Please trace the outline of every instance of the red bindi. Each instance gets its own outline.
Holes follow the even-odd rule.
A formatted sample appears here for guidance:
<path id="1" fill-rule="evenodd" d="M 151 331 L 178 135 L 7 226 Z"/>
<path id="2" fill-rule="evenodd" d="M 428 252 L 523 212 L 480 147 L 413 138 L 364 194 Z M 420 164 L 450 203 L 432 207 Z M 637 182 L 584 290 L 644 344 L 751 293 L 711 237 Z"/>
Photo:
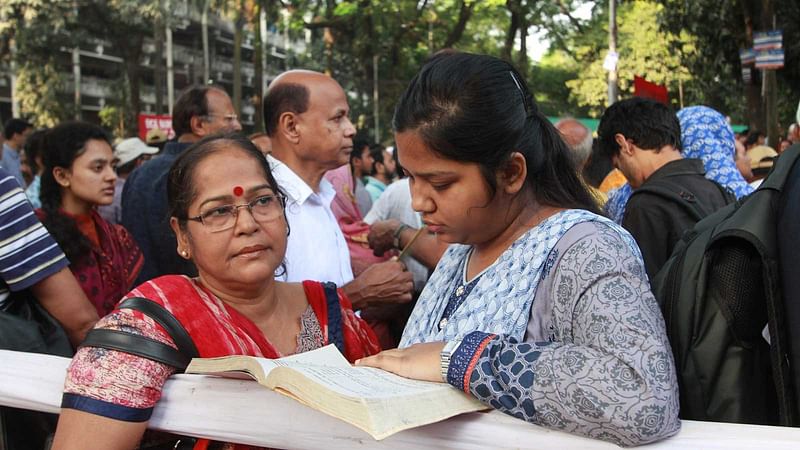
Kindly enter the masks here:
<path id="1" fill-rule="evenodd" d="M 243 195 L 244 191 L 242 187 L 240 186 L 235 186 L 233 189 L 233 194 L 238 197 Z"/>

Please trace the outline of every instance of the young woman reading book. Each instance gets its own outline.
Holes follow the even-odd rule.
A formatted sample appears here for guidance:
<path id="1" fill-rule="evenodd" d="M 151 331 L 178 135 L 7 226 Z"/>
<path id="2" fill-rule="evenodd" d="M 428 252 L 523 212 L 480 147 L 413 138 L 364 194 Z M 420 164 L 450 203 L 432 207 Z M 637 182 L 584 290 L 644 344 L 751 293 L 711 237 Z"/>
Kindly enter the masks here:
<path id="1" fill-rule="evenodd" d="M 677 379 L 663 319 L 650 289 L 640 252 L 631 236 L 622 228 L 594 212 L 594 203 L 569 161 L 568 150 L 552 124 L 538 111 L 522 77 L 510 64 L 492 57 L 450 52 L 435 56 L 413 79 L 397 105 L 394 120 L 399 161 L 409 176 L 414 208 L 440 240 L 452 243 L 438 264 L 407 323 L 399 349 L 363 359 L 357 364 L 379 367 L 407 377 L 449 383 L 497 409 L 532 423 L 626 445 L 637 445 L 665 438 L 679 431 Z"/>
<path id="2" fill-rule="evenodd" d="M 314 349 L 328 344 L 329 327 L 340 326 L 344 355 L 351 361 L 376 353 L 380 349 L 373 333 L 353 312 L 349 301 L 343 293 L 317 282 L 283 283 L 274 281 L 274 273 L 282 265 L 289 231 L 285 217 L 283 197 L 262 154 L 251 142 L 241 136 L 222 136 L 204 139 L 185 151 L 174 163 L 169 173 L 168 196 L 172 227 L 177 236 L 178 253 L 196 264 L 199 276 L 193 279 L 176 275 L 163 276 L 147 282 L 130 292 L 126 297 L 145 297 L 165 307 L 186 329 L 201 357 L 245 355 L 275 358 Z M 166 379 L 176 370 L 167 365 L 127 353 L 92 347 L 82 347 L 68 369 L 60 418 L 53 449 L 132 449 L 139 443 Z M 172 345 L 173 341 L 160 325 L 130 309 L 118 309 L 99 321 L 96 327 L 131 332 Z M 338 310 L 342 320 L 328 323 L 329 312 Z"/>

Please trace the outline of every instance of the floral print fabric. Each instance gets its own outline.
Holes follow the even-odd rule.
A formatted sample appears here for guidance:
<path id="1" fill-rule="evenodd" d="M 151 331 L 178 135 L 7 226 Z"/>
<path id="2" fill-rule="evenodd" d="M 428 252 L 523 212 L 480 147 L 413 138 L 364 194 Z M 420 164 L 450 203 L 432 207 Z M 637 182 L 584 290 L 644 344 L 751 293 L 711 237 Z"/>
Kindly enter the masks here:
<path id="1" fill-rule="evenodd" d="M 594 222 L 576 225 L 560 240 L 553 252 L 558 255 L 536 292 L 530 324 L 542 315 L 545 319 L 528 328 L 523 340 L 502 333 L 494 334 L 478 330 L 468 334 L 453 354 L 448 371 L 448 382 L 495 408 L 521 419 L 544 426 L 624 445 L 639 445 L 674 435 L 680 429 L 677 378 L 662 316 L 649 287 L 641 257 L 631 250 L 624 236 L 615 228 L 603 223 Z"/>

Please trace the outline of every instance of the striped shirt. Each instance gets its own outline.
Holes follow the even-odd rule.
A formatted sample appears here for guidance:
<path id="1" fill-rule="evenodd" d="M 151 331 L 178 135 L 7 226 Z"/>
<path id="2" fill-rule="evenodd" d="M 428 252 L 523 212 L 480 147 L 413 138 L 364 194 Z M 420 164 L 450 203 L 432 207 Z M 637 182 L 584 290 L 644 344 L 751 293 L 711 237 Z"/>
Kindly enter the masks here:
<path id="1" fill-rule="evenodd" d="M 0 167 L 0 311 L 4 308 L 11 291 L 19 291 L 27 288 L 68 266 L 69 262 L 57 244 L 37 218 L 22 189 L 14 177 L 7 171 Z"/>

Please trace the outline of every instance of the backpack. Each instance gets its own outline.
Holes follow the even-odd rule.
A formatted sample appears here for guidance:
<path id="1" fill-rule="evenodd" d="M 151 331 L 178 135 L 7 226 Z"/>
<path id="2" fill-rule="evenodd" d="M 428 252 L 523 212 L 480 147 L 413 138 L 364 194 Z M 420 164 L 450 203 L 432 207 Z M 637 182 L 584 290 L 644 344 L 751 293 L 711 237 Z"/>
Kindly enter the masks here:
<path id="1" fill-rule="evenodd" d="M 713 213 L 696 224 L 675 247 L 671 256 L 651 282 L 653 291 L 662 309 L 678 375 L 682 419 L 777 425 L 799 425 L 797 390 L 790 365 L 791 351 L 788 345 L 788 326 L 800 326 L 800 317 L 792 318 L 785 315 L 779 274 L 777 222 L 782 211 L 779 207 L 784 185 L 800 153 L 800 145 L 795 145 L 783 153 L 764 182 L 754 193 Z"/>
<path id="2" fill-rule="evenodd" d="M 680 188 L 671 182 L 660 179 L 650 180 L 632 192 L 631 197 L 643 193 L 649 193 L 670 201 L 681 207 L 695 222 L 698 222 L 708 215 L 704 208 L 698 203 L 695 195 L 688 191 Z M 725 200 L 726 205 L 735 201 L 735 196 L 729 191 L 714 181 L 708 180 L 716 186 Z"/>

